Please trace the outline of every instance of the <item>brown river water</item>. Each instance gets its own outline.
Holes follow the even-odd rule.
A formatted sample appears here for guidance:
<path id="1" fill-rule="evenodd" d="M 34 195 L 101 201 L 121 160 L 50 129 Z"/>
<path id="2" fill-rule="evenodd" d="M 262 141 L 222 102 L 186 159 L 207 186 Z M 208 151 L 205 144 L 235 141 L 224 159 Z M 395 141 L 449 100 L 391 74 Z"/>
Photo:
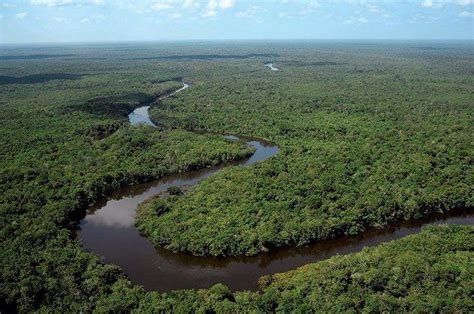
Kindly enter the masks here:
<path id="1" fill-rule="evenodd" d="M 192 186 L 223 168 L 232 165 L 245 167 L 264 160 L 278 153 L 279 147 L 262 140 L 249 138 L 241 138 L 257 150 L 252 156 L 245 160 L 169 176 L 158 180 L 117 190 L 109 198 L 89 209 L 87 216 L 82 220 L 77 234 L 85 249 L 101 257 L 104 262 L 119 265 L 132 282 L 142 285 L 148 290 L 166 291 L 189 288 L 207 288 L 217 283 L 222 283 L 234 290 L 256 290 L 258 280 L 261 276 L 290 270 L 308 263 L 326 259 L 335 255 L 360 251 L 364 247 L 372 246 L 419 232 L 424 225 L 436 223 L 474 224 L 474 211 L 453 211 L 447 214 L 436 214 L 424 220 L 406 221 L 392 225 L 383 229 L 371 229 L 358 236 L 346 236 L 322 241 L 303 247 L 284 248 L 274 252 L 253 257 L 206 258 L 177 253 L 154 247 L 150 241 L 140 235 L 134 225 L 134 218 L 137 207 L 140 203 L 172 186 Z M 148 105 L 136 109 L 129 117 L 133 125 L 142 123 L 154 126 L 148 115 Z M 190 85 L 184 84 L 179 91 L 187 89 Z M 238 138 L 231 136 L 226 136 L 230 141 Z M 163 99 L 177 93 L 175 92 L 159 99 Z"/>

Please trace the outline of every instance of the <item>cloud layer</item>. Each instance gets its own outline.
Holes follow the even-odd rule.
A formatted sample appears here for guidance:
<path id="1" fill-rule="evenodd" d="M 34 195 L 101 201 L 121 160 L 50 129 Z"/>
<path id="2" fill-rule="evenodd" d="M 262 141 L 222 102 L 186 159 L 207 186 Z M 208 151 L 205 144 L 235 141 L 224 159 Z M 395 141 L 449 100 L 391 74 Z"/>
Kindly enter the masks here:
<path id="1" fill-rule="evenodd" d="M 32 39 L 34 40 L 63 38 L 69 40 L 134 39 L 146 40 L 150 39 L 265 38 L 467 38 L 472 40 L 474 0 L 213 0 L 26 0 L 22 1 L 6 0 L 0 4 L 4 38 L 11 41 Z"/>

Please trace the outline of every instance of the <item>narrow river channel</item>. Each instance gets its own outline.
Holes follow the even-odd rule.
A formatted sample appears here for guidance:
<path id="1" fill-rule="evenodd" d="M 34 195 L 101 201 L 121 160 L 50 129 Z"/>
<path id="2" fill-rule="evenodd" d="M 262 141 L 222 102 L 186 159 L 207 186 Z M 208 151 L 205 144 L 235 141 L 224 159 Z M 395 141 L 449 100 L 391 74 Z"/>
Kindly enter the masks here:
<path id="1" fill-rule="evenodd" d="M 245 160 L 170 176 L 151 182 L 121 189 L 112 194 L 107 200 L 89 209 L 87 216 L 81 222 L 78 235 L 85 249 L 102 257 L 103 261 L 120 266 L 133 283 L 142 285 L 148 290 L 166 291 L 189 288 L 206 288 L 218 283 L 224 283 L 234 290 L 253 290 L 257 288 L 258 278 L 264 275 L 290 270 L 308 263 L 326 259 L 334 255 L 360 251 L 363 247 L 376 245 L 383 242 L 400 238 L 406 235 L 419 232 L 422 226 L 432 223 L 474 224 L 474 211 L 454 211 L 447 214 L 436 214 L 425 220 L 407 221 L 392 225 L 384 229 L 372 229 L 358 236 L 344 237 L 321 241 L 305 247 L 287 248 L 253 257 L 205 258 L 170 252 L 163 249 L 157 249 L 145 238 L 140 235 L 134 225 L 134 217 L 138 205 L 152 196 L 164 191 L 171 186 L 191 186 L 230 165 L 248 166 L 266 159 L 278 153 L 279 147 L 259 139 L 241 138 L 257 150 L 252 156 Z M 143 123 L 154 126 L 148 115 L 149 105 L 135 109 L 129 117 L 133 125 Z M 159 99 L 164 99 L 190 87 L 185 83 L 181 89 Z M 229 141 L 236 137 L 228 136 Z"/>
<path id="2" fill-rule="evenodd" d="M 264 65 L 266 66 L 272 70 L 273 71 L 279 71 L 279 69 L 273 66 L 273 63 L 268 63 Z"/>

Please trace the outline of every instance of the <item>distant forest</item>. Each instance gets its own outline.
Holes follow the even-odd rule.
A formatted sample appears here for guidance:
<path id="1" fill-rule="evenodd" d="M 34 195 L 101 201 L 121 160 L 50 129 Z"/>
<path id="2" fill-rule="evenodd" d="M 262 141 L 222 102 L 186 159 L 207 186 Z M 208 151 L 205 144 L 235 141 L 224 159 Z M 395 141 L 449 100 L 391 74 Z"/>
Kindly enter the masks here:
<path id="1" fill-rule="evenodd" d="M 259 291 L 232 291 L 222 283 L 212 287 L 168 292 L 149 292 L 129 281 L 119 267 L 102 262 L 101 258 L 83 249 L 75 233 L 90 204 L 104 199 L 117 189 L 196 168 L 202 168 L 249 156 L 253 151 L 242 142 L 227 141 L 218 134 L 232 134 L 264 138 L 278 145 L 281 151 L 270 159 L 247 168 L 227 167 L 184 193 L 156 199 L 141 208 L 136 221 L 138 230 L 158 247 L 199 256 L 225 256 L 255 255 L 290 246 L 303 246 L 323 239 L 361 234 L 371 228 L 383 228 L 396 221 L 421 218 L 440 212 L 472 211 L 473 205 L 473 133 L 474 56 L 471 43 L 455 42 L 303 42 L 211 43 L 197 47 L 185 43 L 142 45 L 125 44 L 57 47 L 7 48 L 0 53 L 0 158 L 1 260 L 0 311 L 111 312 L 137 311 L 212 312 L 368 311 L 379 312 L 474 312 L 472 293 L 474 231 L 472 226 L 430 226 L 420 233 L 356 253 L 306 265 L 290 272 L 260 278 Z M 151 117 L 160 127 L 131 126 L 127 117 L 135 108 L 150 103 Z M 154 102 L 159 96 L 182 87 L 182 79 L 193 87 L 164 101 Z M 266 64 L 271 61 L 281 71 L 271 71 Z"/>

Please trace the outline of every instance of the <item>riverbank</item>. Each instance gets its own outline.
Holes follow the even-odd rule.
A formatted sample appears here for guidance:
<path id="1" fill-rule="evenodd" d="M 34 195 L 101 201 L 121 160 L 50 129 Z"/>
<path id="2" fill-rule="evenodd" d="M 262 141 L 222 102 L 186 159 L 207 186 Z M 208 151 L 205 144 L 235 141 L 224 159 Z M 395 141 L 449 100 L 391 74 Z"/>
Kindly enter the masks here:
<path id="1" fill-rule="evenodd" d="M 464 312 L 474 309 L 469 287 L 472 276 L 474 243 L 474 226 L 441 225 L 425 228 L 419 233 L 364 250 L 358 253 L 332 257 L 324 261 L 309 264 L 291 271 L 261 278 L 258 292 L 241 291 L 233 293 L 226 285 L 218 284 L 206 289 L 179 290 L 166 293 L 146 292 L 142 288 L 128 286 L 124 283 L 118 284 L 110 296 L 99 299 L 96 311 L 111 312 L 121 309 L 152 309 L 159 312 L 273 312 L 310 312 L 317 310 L 328 312 L 366 311 L 371 312 L 389 311 L 396 312 L 402 309 L 408 312 L 426 311 L 443 312 Z M 122 299 L 124 294 L 132 297 L 126 300 Z"/>

